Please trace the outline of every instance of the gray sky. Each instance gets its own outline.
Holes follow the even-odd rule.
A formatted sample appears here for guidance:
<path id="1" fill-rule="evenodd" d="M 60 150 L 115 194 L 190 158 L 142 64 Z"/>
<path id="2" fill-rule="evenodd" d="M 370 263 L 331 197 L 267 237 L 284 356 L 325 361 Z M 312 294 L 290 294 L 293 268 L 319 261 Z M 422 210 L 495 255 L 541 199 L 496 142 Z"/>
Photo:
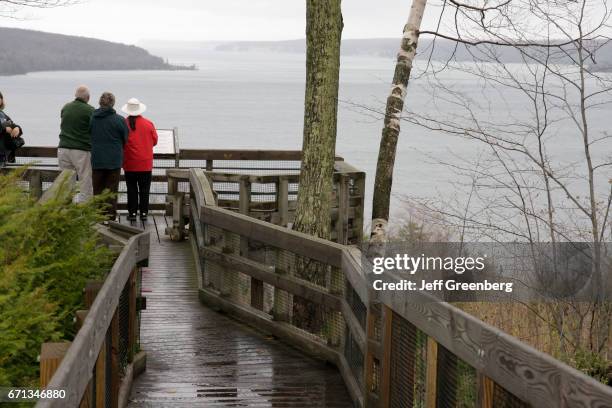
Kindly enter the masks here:
<path id="1" fill-rule="evenodd" d="M 81 0 L 81 4 L 53 9 L 21 9 L 19 20 L 0 18 L 0 25 L 5 26 L 92 37 L 132 44 L 151 39 L 182 40 L 277 40 L 303 38 L 305 27 L 305 0 L 116 0 Z M 343 38 L 399 37 L 408 15 L 411 0 L 344 0 L 342 5 L 345 25 Z M 430 17 L 426 16 L 425 24 L 433 23 L 436 8 L 430 8 Z"/>

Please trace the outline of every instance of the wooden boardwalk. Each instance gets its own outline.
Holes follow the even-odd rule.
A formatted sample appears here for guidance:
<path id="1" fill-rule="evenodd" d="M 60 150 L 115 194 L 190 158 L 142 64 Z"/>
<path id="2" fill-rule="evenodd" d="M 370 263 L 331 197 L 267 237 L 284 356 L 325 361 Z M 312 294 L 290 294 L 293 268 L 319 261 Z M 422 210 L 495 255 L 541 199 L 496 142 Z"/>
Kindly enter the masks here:
<path id="1" fill-rule="evenodd" d="M 194 262 L 189 242 L 175 243 L 168 240 L 162 232 L 166 226 L 164 217 L 156 217 L 162 243 L 160 244 L 153 229 L 149 267 L 143 271 L 143 295 L 147 297 L 147 310 L 142 312 L 141 344 L 147 355 L 147 371 L 135 380 L 128 407 L 352 407 L 351 401 L 339 373 L 334 367 L 312 359 L 273 338 L 264 336 L 254 330 L 204 306 L 199 302 Z M 146 228 L 154 228 L 151 219 Z"/>

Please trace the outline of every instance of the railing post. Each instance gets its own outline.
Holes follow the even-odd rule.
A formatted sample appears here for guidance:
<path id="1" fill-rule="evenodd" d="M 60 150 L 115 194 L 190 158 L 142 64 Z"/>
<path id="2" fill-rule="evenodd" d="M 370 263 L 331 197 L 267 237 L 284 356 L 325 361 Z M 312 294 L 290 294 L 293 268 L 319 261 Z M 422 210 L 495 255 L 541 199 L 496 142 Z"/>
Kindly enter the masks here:
<path id="1" fill-rule="evenodd" d="M 375 377 L 380 375 L 381 365 L 380 367 L 381 357 L 378 353 L 382 350 L 382 342 L 376 336 L 376 323 L 378 319 L 382 323 L 381 308 L 381 304 L 377 302 L 369 302 L 367 309 L 366 326 L 365 330 L 366 334 L 366 348 L 364 358 L 364 402 L 366 407 L 371 408 L 375 408 L 379 406 L 381 397 L 380 392 L 380 377 Z M 375 372 L 375 361 L 378 361 L 378 372 Z"/>
<path id="2" fill-rule="evenodd" d="M 32 171 L 31 176 L 29 180 L 29 185 L 30 193 L 31 197 L 38 201 L 42 195 L 42 179 L 40 171 L 33 169 L 29 171 Z"/>
<path id="3" fill-rule="evenodd" d="M 172 199 L 173 208 L 172 215 L 173 226 L 169 232 L 170 237 L 172 241 L 182 241 L 185 237 L 185 229 L 183 209 L 184 197 L 184 192 L 175 192 L 175 193 Z"/>
<path id="4" fill-rule="evenodd" d="M 339 347 L 342 343 L 344 335 L 345 325 L 341 312 L 337 311 L 329 312 L 329 317 L 330 333 L 328 341 L 330 346 Z M 340 268 L 332 267 L 330 273 L 329 288 L 329 292 L 342 298 L 344 297 L 345 287 L 344 288 L 345 283 L 344 276 Z"/>
<path id="5" fill-rule="evenodd" d="M 173 140 L 175 156 L 175 168 L 180 168 L 180 148 L 178 131 L 178 127 L 174 127 L 173 130 Z"/>
<path id="6" fill-rule="evenodd" d="M 427 336 L 426 363 L 426 408 L 435 408 L 437 401 L 437 365 L 438 343 L 432 338 Z"/>
<path id="7" fill-rule="evenodd" d="M 477 407 L 482 408 L 495 408 L 493 404 L 494 402 L 494 384 L 493 380 L 492 380 L 481 373 L 478 373 L 478 400 Z"/>
<path id="8" fill-rule="evenodd" d="M 239 193 L 239 209 L 240 213 L 248 216 L 250 212 L 251 194 L 251 184 L 247 175 L 240 178 Z M 263 310 L 264 306 L 264 286 L 262 281 L 254 278 L 250 278 L 250 291 L 251 297 L 250 302 L 251 306 L 259 310 Z M 245 258 L 249 258 L 249 241 L 247 237 L 241 236 L 240 239 L 240 255 Z"/>
<path id="9" fill-rule="evenodd" d="M 71 344 L 70 342 L 61 342 L 59 343 L 44 343 L 41 345 L 40 362 L 40 386 L 42 390 L 47 387 Z"/>
<path id="10" fill-rule="evenodd" d="M 205 162 L 205 167 L 206 171 L 213 171 L 214 165 L 213 160 L 211 159 L 207 159 Z"/>
<path id="11" fill-rule="evenodd" d="M 289 220 L 289 185 L 288 178 L 284 176 L 280 176 L 277 187 L 277 207 L 279 214 L 280 222 L 280 226 L 287 227 Z"/>
<path id="12" fill-rule="evenodd" d="M 249 216 L 251 197 L 251 184 L 247 175 L 240 178 L 239 187 L 239 213 Z"/>
<path id="13" fill-rule="evenodd" d="M 171 216 L 173 215 L 173 198 L 175 194 L 178 190 L 178 180 L 168 175 L 167 178 L 167 185 L 166 208 L 166 215 Z"/>
<path id="14" fill-rule="evenodd" d="M 281 322 L 291 323 L 293 311 L 293 295 L 274 286 L 274 295 L 273 314 L 274 320 Z M 293 256 L 288 252 L 282 249 L 276 249 L 275 273 L 282 275 L 292 275 L 292 268 L 291 264 L 293 261 Z"/>
<path id="15" fill-rule="evenodd" d="M 239 288 L 235 288 L 233 284 L 234 278 L 238 273 L 225 267 L 221 267 L 221 275 L 217 277 L 217 281 L 216 283 L 222 296 L 231 296 L 233 291 L 237 290 Z M 232 233 L 224 229 L 223 234 L 223 240 L 224 244 L 223 253 L 236 253 L 235 248 L 231 245 L 231 241 Z"/>
<path id="16" fill-rule="evenodd" d="M 104 283 L 100 281 L 88 281 L 83 291 L 84 293 L 84 304 L 87 309 L 91 308 L 92 305 L 98 293 L 101 289 Z"/>
<path id="17" fill-rule="evenodd" d="M 344 174 L 340 174 L 337 187 L 338 203 L 338 216 L 336 220 L 337 243 L 347 245 L 349 240 L 348 231 L 349 191 L 349 180 L 348 176 Z"/>
<path id="18" fill-rule="evenodd" d="M 84 322 L 88 312 L 88 310 L 77 310 L 75 313 L 75 327 L 77 331 L 81 328 Z"/>
<path id="19" fill-rule="evenodd" d="M 358 245 L 362 243 L 364 231 L 364 213 L 365 191 L 365 173 L 358 173 L 358 174 L 354 182 L 354 186 L 357 192 L 359 198 L 358 200 L 358 204 L 355 208 L 355 217 L 353 223 L 353 228 L 356 238 L 356 244 Z"/>
<path id="20" fill-rule="evenodd" d="M 392 329 L 393 311 L 387 306 L 383 304 L 382 307 L 382 323 L 383 327 L 382 340 L 382 354 L 381 369 L 380 392 L 380 407 L 385 408 L 389 407 L 391 386 L 391 349 Z"/>

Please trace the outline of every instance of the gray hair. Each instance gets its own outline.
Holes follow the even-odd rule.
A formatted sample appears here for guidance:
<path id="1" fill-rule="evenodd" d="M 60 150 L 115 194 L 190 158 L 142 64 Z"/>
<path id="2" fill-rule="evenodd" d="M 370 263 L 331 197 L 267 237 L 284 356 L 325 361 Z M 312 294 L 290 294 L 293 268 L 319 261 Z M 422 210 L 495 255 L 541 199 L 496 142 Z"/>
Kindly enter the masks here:
<path id="1" fill-rule="evenodd" d="M 0 110 L 4 109 L 5 106 L 3 94 L 0 91 Z"/>
<path id="2" fill-rule="evenodd" d="M 76 89 L 75 94 L 75 98 L 81 100 L 85 102 L 88 102 L 90 98 L 90 94 L 89 90 L 86 86 L 82 85 Z"/>
<path id="3" fill-rule="evenodd" d="M 113 108 L 115 104 L 115 96 L 110 92 L 104 92 L 101 96 L 99 102 L 100 107 L 107 108 Z"/>

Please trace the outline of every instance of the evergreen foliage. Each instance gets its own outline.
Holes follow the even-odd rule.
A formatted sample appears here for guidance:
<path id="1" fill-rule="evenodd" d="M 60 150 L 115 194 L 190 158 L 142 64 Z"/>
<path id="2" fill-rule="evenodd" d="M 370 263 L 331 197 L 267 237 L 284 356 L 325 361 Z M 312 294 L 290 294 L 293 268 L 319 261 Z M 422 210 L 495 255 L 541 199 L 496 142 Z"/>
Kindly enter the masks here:
<path id="1" fill-rule="evenodd" d="M 37 386 L 38 358 L 42 342 L 69 340 L 74 336 L 73 316 L 75 311 L 82 307 L 83 289 L 88 280 L 102 278 L 104 272 L 109 270 L 113 260 L 111 251 L 100 244 L 92 227 L 102 219 L 100 199 L 96 199 L 84 204 L 77 204 L 65 199 L 63 194 L 42 204 L 38 204 L 19 186 L 20 172 L 0 176 L 0 278 L 0 386 Z"/>

